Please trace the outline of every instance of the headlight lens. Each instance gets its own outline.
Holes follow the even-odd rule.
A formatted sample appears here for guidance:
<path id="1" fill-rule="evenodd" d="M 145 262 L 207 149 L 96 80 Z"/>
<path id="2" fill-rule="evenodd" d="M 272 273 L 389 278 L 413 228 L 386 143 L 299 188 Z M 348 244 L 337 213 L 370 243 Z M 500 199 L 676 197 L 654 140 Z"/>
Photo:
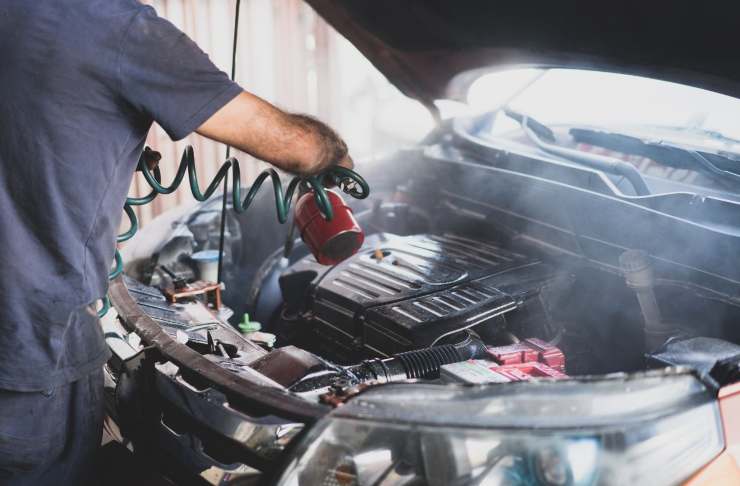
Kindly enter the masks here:
<path id="1" fill-rule="evenodd" d="M 386 385 L 368 391 L 318 423 L 304 440 L 279 482 L 284 485 L 457 485 L 470 484 L 553 485 L 557 486 L 647 484 L 654 486 L 679 483 L 717 455 L 724 448 L 718 406 L 712 394 L 692 374 L 661 372 L 628 377 L 621 375 L 603 379 L 504 384 L 480 387 L 457 387 L 426 385 Z"/>

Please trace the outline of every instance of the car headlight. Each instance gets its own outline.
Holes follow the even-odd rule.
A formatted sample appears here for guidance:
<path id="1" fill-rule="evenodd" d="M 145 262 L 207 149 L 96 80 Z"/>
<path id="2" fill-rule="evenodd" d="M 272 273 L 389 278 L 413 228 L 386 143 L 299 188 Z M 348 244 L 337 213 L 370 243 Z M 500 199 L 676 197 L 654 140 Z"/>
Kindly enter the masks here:
<path id="1" fill-rule="evenodd" d="M 280 484 L 293 486 L 320 485 L 407 485 L 518 484 L 533 485 L 648 484 L 655 486 L 680 482 L 715 457 L 724 448 L 718 405 L 712 393 L 690 373 L 662 371 L 633 375 L 619 375 L 597 379 L 502 384 L 474 387 L 423 385 L 387 385 L 371 389 L 324 418 L 307 434 L 281 477 Z"/>

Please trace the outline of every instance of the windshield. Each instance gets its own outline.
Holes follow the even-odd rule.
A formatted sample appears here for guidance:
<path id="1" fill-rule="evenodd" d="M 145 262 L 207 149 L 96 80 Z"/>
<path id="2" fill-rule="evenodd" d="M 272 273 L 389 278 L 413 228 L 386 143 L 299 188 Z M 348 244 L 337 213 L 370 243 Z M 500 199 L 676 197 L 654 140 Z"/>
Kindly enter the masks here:
<path id="1" fill-rule="evenodd" d="M 494 139 L 504 137 L 525 139 L 520 119 L 506 114 L 517 113 L 551 129 L 556 136 L 551 142 L 583 152 L 593 152 L 627 161 L 645 175 L 738 194 L 737 175 L 740 170 L 740 130 L 740 100 L 702 89 L 648 78 L 606 72 L 566 69 L 519 69 L 483 75 L 472 84 L 468 93 L 468 105 L 475 112 L 484 112 L 483 123 L 475 123 L 476 136 Z M 667 144 L 691 151 L 716 155 L 717 159 L 692 161 L 688 154 L 677 164 L 673 154 L 665 153 L 656 158 L 654 152 L 636 150 L 633 143 L 628 150 L 622 150 L 615 140 L 623 141 L 625 135 L 649 144 Z"/>
<path id="2" fill-rule="evenodd" d="M 522 69 L 484 75 L 472 84 L 468 96 L 469 105 L 476 109 L 494 108 L 507 101 L 507 94 L 512 98 L 507 105 L 514 110 L 531 115 L 541 122 L 549 125 L 562 124 L 587 125 L 605 127 L 630 126 L 650 126 L 700 129 L 707 132 L 714 132 L 733 139 L 740 139 L 740 100 L 706 90 L 664 81 L 628 75 L 595 71 L 560 69 L 539 70 L 535 69 Z M 493 128 L 499 133 L 507 127 L 500 125 Z M 712 143 L 711 137 L 707 142 Z"/>

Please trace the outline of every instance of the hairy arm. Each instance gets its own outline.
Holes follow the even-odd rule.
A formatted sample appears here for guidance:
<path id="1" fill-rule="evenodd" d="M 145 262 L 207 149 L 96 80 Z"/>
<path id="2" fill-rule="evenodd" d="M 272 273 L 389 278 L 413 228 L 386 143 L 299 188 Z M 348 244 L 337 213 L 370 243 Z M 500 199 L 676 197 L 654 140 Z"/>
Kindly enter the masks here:
<path id="1" fill-rule="evenodd" d="M 208 138 L 227 144 L 289 172 L 305 175 L 313 175 L 335 164 L 352 168 L 352 161 L 348 155 L 346 145 L 334 131 L 322 122 L 305 115 L 291 114 L 284 112 L 262 99 L 247 92 L 243 92 L 213 115 L 195 131 Z"/>

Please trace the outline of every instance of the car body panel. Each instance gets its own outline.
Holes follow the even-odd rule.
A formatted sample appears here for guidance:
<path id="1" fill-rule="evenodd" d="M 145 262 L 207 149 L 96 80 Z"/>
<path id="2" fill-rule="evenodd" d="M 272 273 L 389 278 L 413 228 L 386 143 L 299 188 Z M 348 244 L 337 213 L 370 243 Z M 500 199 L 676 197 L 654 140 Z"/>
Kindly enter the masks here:
<path id="1" fill-rule="evenodd" d="M 353 44 L 404 93 L 430 106 L 434 100 L 443 98 L 462 99 L 465 94 L 466 81 L 478 76 L 475 70 L 516 66 L 551 66 L 596 69 L 644 76 L 687 84 L 740 97 L 740 65 L 732 48 L 740 19 L 740 4 L 731 1 L 714 7 L 687 1 L 621 2 L 608 4 L 584 1 L 548 2 L 522 1 L 516 2 L 421 0 L 307 0 L 310 5 Z M 461 75 L 472 70 L 472 75 Z"/>
<path id="2" fill-rule="evenodd" d="M 735 485 L 740 482 L 740 382 L 721 388 L 718 393 L 719 404 L 725 438 L 725 450 L 716 458 L 686 482 L 685 486 L 714 486 Z"/>

